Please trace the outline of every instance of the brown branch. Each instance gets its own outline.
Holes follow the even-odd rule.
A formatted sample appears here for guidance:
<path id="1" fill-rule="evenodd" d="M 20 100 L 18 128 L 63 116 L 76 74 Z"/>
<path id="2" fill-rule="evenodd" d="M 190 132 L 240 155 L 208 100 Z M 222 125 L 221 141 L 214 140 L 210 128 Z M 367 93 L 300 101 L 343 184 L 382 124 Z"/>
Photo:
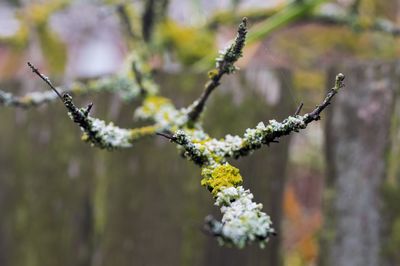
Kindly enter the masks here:
<path id="1" fill-rule="evenodd" d="M 300 113 L 303 106 L 303 101 L 298 107 L 296 110 L 295 114 L 294 115 L 296 116 L 300 114 L 298 113 Z"/>

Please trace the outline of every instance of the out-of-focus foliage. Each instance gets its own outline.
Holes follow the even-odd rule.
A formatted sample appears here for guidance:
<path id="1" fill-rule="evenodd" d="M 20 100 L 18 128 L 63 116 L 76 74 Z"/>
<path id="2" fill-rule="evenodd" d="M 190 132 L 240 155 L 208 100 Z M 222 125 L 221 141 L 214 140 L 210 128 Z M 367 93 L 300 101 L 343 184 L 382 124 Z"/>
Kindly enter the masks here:
<path id="1" fill-rule="evenodd" d="M 284 206 L 285 222 L 288 229 L 286 238 L 290 238 L 287 241 L 289 246 L 285 247 L 287 254 L 285 257 L 285 265 L 290 266 L 312 265 L 316 262 L 319 250 L 318 243 L 318 239 L 315 233 L 321 228 L 322 222 L 322 218 L 320 213 L 307 213 L 299 200 L 292 186 L 288 186 L 284 195 Z"/>
<path id="2" fill-rule="evenodd" d="M 203 28 L 192 27 L 180 25 L 172 20 L 169 20 L 159 26 L 159 32 L 161 45 L 165 47 L 169 47 L 173 52 L 175 52 L 178 58 L 183 64 L 190 65 L 207 56 L 210 55 L 210 51 L 215 50 L 215 46 L 214 35 L 209 31 Z"/>
<path id="3" fill-rule="evenodd" d="M 16 11 L 15 15 L 19 23 L 19 27 L 14 35 L 0 38 L 0 44 L 9 44 L 8 47 L 10 47 L 16 55 L 24 55 L 20 52 L 27 48 L 32 39 L 37 38 L 38 40 L 43 54 L 46 54 L 43 59 L 45 60 L 54 73 L 63 74 L 67 56 L 65 44 L 60 39 L 54 31 L 50 27 L 49 21 L 52 14 L 66 7 L 70 1 L 62 0 L 51 1 L 33 2 L 25 5 Z"/>

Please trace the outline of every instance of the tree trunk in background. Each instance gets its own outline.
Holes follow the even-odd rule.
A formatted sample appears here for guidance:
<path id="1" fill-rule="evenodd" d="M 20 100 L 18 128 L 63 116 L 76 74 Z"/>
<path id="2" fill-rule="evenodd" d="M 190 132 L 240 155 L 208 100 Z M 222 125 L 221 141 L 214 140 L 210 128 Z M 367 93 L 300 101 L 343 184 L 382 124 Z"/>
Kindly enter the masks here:
<path id="1" fill-rule="evenodd" d="M 86 266 L 177 265 L 279 265 L 279 237 L 273 238 L 264 251 L 255 246 L 241 250 L 219 247 L 216 240 L 200 232 L 204 217 L 211 212 L 220 215 L 209 192 L 200 185 L 200 169 L 179 156 L 175 146 L 162 138 L 154 138 L 138 142 L 132 149 L 111 152 L 95 149 L 80 141 L 80 131 L 66 116 L 65 109 L 59 102 L 48 106 L 27 111 L 1 108 L 0 117 L 2 124 L 0 131 L 0 265 L 5 266 L 62 266 L 79 265 Z M 267 121 L 273 118 L 283 118 L 294 111 L 288 91 L 288 87 L 270 71 L 264 69 L 257 72 L 257 80 L 253 79 L 251 72 L 239 73 L 223 79 L 223 86 L 217 90 L 205 115 L 206 127 L 214 136 L 219 137 L 228 133 L 242 134 L 247 127 L 253 127 L 260 121 Z M 246 187 L 251 189 L 258 201 L 264 204 L 264 210 L 271 215 L 275 228 L 279 229 L 282 192 L 287 161 L 288 138 L 279 144 L 257 151 L 252 156 L 232 164 L 240 167 Z M 199 95 L 206 77 L 180 73 L 177 75 L 164 75 L 160 77 L 163 94 L 170 96 L 178 106 L 185 106 Z M 114 120 L 116 124 L 127 127 L 132 125 L 132 105 L 122 104 L 113 97 L 104 94 L 88 98 L 94 102 L 94 114 L 107 120 Z M 286 83 L 290 83 L 290 75 L 280 72 L 288 76 Z M 79 100 L 83 105 L 90 100 Z"/>
<path id="2" fill-rule="evenodd" d="M 386 157 L 395 89 L 398 84 L 395 75 L 395 64 L 387 63 L 359 63 L 361 64 L 342 65 L 331 72 L 327 80 L 333 80 L 335 74 L 339 71 L 344 73 L 347 77 L 345 81 L 346 87 L 338 94 L 329 110 L 329 116 L 326 128 L 326 145 L 329 182 L 333 191 L 328 213 L 325 217 L 326 221 L 326 227 L 323 232 L 327 238 L 325 243 L 328 253 L 323 255 L 324 264 L 342 266 L 371 266 L 382 265 L 380 255 L 382 242 L 380 235 L 382 229 L 381 206 L 382 201 L 381 188 L 385 177 L 386 165 Z"/>

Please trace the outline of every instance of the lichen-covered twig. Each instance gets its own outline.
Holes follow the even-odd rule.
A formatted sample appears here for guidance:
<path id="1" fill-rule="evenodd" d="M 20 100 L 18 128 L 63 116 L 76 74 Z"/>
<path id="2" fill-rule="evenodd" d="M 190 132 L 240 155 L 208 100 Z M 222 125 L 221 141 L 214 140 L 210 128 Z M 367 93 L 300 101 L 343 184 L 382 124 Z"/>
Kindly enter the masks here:
<path id="1" fill-rule="evenodd" d="M 91 117 L 89 114 L 93 104 L 89 104 L 86 108 L 80 108 L 76 107 L 72 100 L 72 96 L 66 92 L 61 94 L 51 82 L 49 78 L 40 73 L 38 69 L 28 62 L 29 66 L 35 74 L 39 76 L 57 95 L 67 109 L 70 117 L 81 129 L 84 133 L 82 139 L 100 148 L 109 149 L 122 148 L 131 147 L 132 143 L 143 136 L 154 135 L 159 128 L 156 126 L 151 126 L 135 129 L 125 129 L 114 126 L 112 123 L 107 124 L 102 120 Z"/>
<path id="2" fill-rule="evenodd" d="M 235 62 L 242 56 L 243 48 L 244 47 L 247 33 L 247 18 L 243 18 L 238 28 L 237 36 L 236 37 L 232 44 L 220 52 L 220 56 L 216 60 L 216 69 L 210 71 L 209 76 L 210 80 L 206 83 L 205 88 L 203 92 L 199 98 L 189 107 L 189 114 L 188 112 L 189 121 L 193 122 L 197 121 L 204 108 L 206 102 L 208 98 L 213 91 L 220 83 L 221 78 L 225 74 L 229 74 L 233 73 L 236 69 Z"/>
<path id="3" fill-rule="evenodd" d="M 58 97 L 54 92 L 50 90 L 42 92 L 37 92 L 29 93 L 23 96 L 19 97 L 12 94 L 12 93 L 1 90 L 0 91 L 0 105 L 5 106 L 23 108 L 27 108 L 34 107 L 54 101 L 59 98 Z"/>

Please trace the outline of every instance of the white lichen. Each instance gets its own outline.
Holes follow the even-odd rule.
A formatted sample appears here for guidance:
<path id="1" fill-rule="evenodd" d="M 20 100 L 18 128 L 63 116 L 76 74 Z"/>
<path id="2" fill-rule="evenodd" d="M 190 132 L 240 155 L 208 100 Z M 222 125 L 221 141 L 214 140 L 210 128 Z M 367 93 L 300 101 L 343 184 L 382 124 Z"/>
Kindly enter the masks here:
<path id="1" fill-rule="evenodd" d="M 223 244 L 232 244 L 242 249 L 247 243 L 258 240 L 261 247 L 264 247 L 270 236 L 274 231 L 272 227 L 272 223 L 270 217 L 265 213 L 261 211 L 263 206 L 254 202 L 253 201 L 253 194 L 251 194 L 249 190 L 244 190 L 243 186 L 226 188 L 218 193 L 216 198 L 215 205 L 219 206 L 223 215 L 221 222 L 222 226 L 219 233 L 220 237 L 220 242 Z"/>

